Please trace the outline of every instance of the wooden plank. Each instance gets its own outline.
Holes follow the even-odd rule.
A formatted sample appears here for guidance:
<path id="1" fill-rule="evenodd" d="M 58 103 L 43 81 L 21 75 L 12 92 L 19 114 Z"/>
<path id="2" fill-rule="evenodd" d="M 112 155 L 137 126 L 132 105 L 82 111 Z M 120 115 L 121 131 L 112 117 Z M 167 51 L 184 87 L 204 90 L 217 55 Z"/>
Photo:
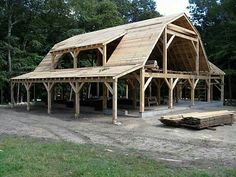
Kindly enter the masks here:
<path id="1" fill-rule="evenodd" d="M 105 82 L 104 83 L 110 92 L 112 94 L 113 94 L 113 90 L 109 83 Z"/>
<path id="2" fill-rule="evenodd" d="M 175 37 L 175 35 L 172 35 L 167 44 L 166 48 L 168 49 Z"/>
<path id="3" fill-rule="evenodd" d="M 143 67 L 141 70 L 140 68 L 140 113 L 143 113 L 145 108 L 145 92 L 144 87 L 145 79 L 144 75 L 145 71 Z"/>
<path id="4" fill-rule="evenodd" d="M 104 45 L 103 48 L 103 57 L 102 64 L 104 67 L 107 62 L 107 45 Z"/>
<path id="5" fill-rule="evenodd" d="M 167 30 L 166 27 L 163 33 L 163 73 L 166 74 L 167 74 L 167 61 L 168 63 L 167 59 L 168 61 L 167 56 L 168 58 L 167 51 Z"/>
<path id="6" fill-rule="evenodd" d="M 113 96 L 113 107 L 112 105 L 113 112 L 113 116 L 112 123 L 115 124 L 117 123 L 117 108 L 118 110 L 117 105 L 118 94 L 117 91 L 117 84 L 118 80 L 116 78 L 113 82 L 113 94 L 112 92 Z"/>
<path id="7" fill-rule="evenodd" d="M 107 109 L 107 88 L 104 82 L 103 87 L 103 110 Z"/>
<path id="8" fill-rule="evenodd" d="M 196 72 L 198 76 L 199 74 L 199 58 L 200 54 L 199 47 L 199 40 L 197 40 L 196 47 L 196 62 L 195 60 Z"/>
<path id="9" fill-rule="evenodd" d="M 144 92 L 152 80 L 153 77 L 151 77 L 149 78 L 148 79 L 145 84 L 144 87 Z"/>
<path id="10" fill-rule="evenodd" d="M 178 37 L 186 39 L 192 41 L 197 41 L 198 39 L 194 37 L 189 36 L 176 32 L 172 30 L 168 29 L 167 32 L 169 34 L 178 36 Z"/>
<path id="11" fill-rule="evenodd" d="M 78 118 L 80 114 L 80 87 L 79 89 L 80 85 L 77 81 L 75 84 L 75 118 Z"/>
<path id="12" fill-rule="evenodd" d="M 186 28 L 184 28 L 180 26 L 173 24 L 168 24 L 167 28 L 174 31 L 182 33 L 188 35 L 197 35 L 195 32 Z"/>
<path id="13" fill-rule="evenodd" d="M 170 78 L 169 81 L 169 86 L 170 84 L 169 90 L 169 94 L 168 99 L 169 97 L 168 103 L 168 107 L 169 109 L 173 109 L 173 86 L 172 88 L 173 82 L 173 78 Z"/>

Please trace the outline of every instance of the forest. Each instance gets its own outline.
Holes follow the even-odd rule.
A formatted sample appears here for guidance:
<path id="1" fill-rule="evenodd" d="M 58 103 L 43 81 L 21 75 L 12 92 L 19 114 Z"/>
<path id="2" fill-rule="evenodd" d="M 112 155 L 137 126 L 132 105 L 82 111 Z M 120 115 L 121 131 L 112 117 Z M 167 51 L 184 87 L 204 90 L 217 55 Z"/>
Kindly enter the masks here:
<path id="1" fill-rule="evenodd" d="M 39 63 L 54 44 L 67 38 L 75 35 L 105 28 L 152 18 L 163 15 L 156 11 L 157 3 L 153 0 L 55 0 L 1 0 L 0 9 L 0 97 L 0 104 L 8 103 L 10 99 L 9 86 L 10 78 L 25 73 L 32 71 Z M 231 104 L 233 99 L 236 99 L 236 28 L 236 0 L 189 0 L 190 5 L 188 7 L 190 18 L 199 31 L 202 36 L 209 60 L 226 72 L 225 83 L 225 97 Z"/>

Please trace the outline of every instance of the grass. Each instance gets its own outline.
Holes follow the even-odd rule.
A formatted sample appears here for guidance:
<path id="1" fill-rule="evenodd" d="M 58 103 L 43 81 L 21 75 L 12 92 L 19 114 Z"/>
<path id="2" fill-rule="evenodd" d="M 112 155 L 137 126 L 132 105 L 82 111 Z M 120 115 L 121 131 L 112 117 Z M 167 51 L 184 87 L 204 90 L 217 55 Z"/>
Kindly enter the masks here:
<path id="1" fill-rule="evenodd" d="M 37 139 L 26 137 L 0 136 L 0 176 L 9 177 L 35 177 L 39 176 L 48 177 L 70 176 L 71 177 L 75 176 L 98 177 L 142 177 L 151 176 L 159 177 L 157 176 L 166 177 L 197 177 L 220 176 L 236 176 L 236 170 L 226 170 L 220 169 L 220 173 L 216 172 L 212 173 L 212 172 L 194 169 L 171 169 L 153 160 L 151 160 L 137 153 L 132 153 L 127 154 L 123 152 L 119 152 L 115 150 L 112 152 L 107 151 L 105 146 L 91 145 L 82 145 L 61 141 Z"/>

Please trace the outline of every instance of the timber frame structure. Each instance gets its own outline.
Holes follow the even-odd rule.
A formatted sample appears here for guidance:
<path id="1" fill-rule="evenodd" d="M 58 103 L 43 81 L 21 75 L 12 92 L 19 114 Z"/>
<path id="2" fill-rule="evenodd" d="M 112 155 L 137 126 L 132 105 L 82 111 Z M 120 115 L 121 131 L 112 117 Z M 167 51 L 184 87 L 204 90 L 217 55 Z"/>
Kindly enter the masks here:
<path id="1" fill-rule="evenodd" d="M 79 117 L 80 111 L 80 91 L 85 83 L 103 83 L 103 94 L 101 97 L 103 101 L 103 109 L 107 109 L 107 93 L 110 92 L 112 96 L 113 123 L 117 123 L 117 103 L 118 95 L 117 90 L 118 81 L 122 80 L 126 82 L 127 96 L 130 89 L 132 93 L 133 106 L 136 107 L 139 101 L 139 112 L 142 114 L 145 110 L 145 91 L 153 82 L 156 86 L 157 90 L 157 101 L 160 105 L 161 86 L 165 83 L 168 89 L 168 107 L 172 110 L 174 103 L 174 91 L 180 99 L 181 90 L 186 83 L 191 89 L 191 105 L 194 105 L 196 87 L 199 81 L 204 81 L 207 87 L 207 96 L 206 100 L 210 103 L 213 84 L 221 92 L 221 101 L 224 101 L 224 77 L 225 73 L 213 64 L 208 61 L 199 33 L 184 13 L 178 15 L 155 18 L 143 21 L 101 30 L 75 36 L 65 40 L 57 44 L 53 47 L 34 71 L 11 79 L 11 97 L 12 107 L 14 104 L 14 87 L 16 83 L 25 85 L 27 96 L 27 110 L 30 110 L 30 89 L 33 84 L 43 84 L 46 89 L 48 97 L 48 113 L 51 114 L 52 96 L 53 86 L 58 83 L 69 83 L 75 94 L 75 115 Z M 97 56 L 100 64 L 94 67 L 85 67 L 81 68 L 78 66 L 79 54 L 89 50 L 96 50 L 101 57 Z M 65 54 L 70 54 L 73 58 L 73 68 L 65 69 L 56 69 L 59 60 Z M 136 94 L 139 87 L 139 96 Z"/>

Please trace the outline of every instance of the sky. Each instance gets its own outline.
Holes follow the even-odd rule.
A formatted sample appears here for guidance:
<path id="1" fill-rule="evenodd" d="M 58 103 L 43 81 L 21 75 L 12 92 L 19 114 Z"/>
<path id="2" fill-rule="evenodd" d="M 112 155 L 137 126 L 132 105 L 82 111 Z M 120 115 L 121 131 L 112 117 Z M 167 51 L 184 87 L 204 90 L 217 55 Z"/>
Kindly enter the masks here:
<path id="1" fill-rule="evenodd" d="M 157 11 L 161 13 L 163 15 L 168 15 L 180 13 L 184 12 L 188 14 L 187 5 L 188 7 L 189 3 L 188 0 L 156 0 L 157 7 Z"/>

